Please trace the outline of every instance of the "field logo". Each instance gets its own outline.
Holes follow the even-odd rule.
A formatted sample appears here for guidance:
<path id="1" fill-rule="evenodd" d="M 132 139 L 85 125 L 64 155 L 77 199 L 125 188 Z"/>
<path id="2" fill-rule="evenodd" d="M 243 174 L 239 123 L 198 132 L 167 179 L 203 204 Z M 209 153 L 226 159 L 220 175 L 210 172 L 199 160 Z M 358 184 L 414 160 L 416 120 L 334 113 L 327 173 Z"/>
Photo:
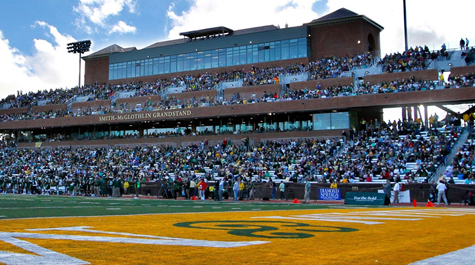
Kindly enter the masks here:
<path id="1" fill-rule="evenodd" d="M 358 229 L 343 227 L 331 226 L 311 225 L 299 222 L 277 221 L 227 221 L 208 221 L 186 222 L 174 224 L 174 226 L 185 228 L 220 230 L 228 231 L 227 233 L 231 235 L 260 238 L 275 239 L 297 239 L 314 237 L 314 233 L 331 232 L 353 232 L 358 231 Z M 295 230 L 291 232 L 280 232 L 278 226 L 282 226 L 283 228 Z"/>
<path id="2" fill-rule="evenodd" d="M 229 248 L 256 245 L 270 243 L 266 241 L 245 241 L 239 242 L 198 240 L 135 234 L 130 233 L 112 232 L 100 231 L 89 229 L 91 227 L 81 226 L 74 227 L 49 228 L 43 229 L 28 229 L 28 231 L 70 231 L 92 233 L 98 233 L 123 236 L 127 237 L 88 236 L 73 235 L 32 233 L 20 232 L 0 232 L 0 241 L 6 242 L 33 253 L 37 255 L 16 253 L 4 251 L 0 251 L 0 263 L 11 264 L 21 264 L 66 265 L 89 264 L 91 263 L 78 259 L 44 248 L 32 243 L 20 239 L 18 238 L 41 239 L 48 239 L 65 240 L 82 241 L 112 243 L 125 243 L 153 245 L 172 245 L 202 247 Z"/>

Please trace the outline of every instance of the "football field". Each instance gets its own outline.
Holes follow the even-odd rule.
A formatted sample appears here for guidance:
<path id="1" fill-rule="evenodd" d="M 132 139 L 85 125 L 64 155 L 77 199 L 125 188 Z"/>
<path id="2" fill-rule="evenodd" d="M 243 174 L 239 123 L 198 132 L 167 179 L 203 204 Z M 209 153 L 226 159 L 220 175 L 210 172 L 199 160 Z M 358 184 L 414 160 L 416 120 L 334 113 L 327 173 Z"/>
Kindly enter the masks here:
<path id="1" fill-rule="evenodd" d="M 338 204 L 302 204 L 263 202 L 229 202 L 144 199 L 136 200 L 128 198 L 118 199 L 52 196 L 0 195 L 0 263 L 11 264 L 267 264 L 475 264 L 475 227 L 475 211 L 469 207 L 367 207 Z"/>

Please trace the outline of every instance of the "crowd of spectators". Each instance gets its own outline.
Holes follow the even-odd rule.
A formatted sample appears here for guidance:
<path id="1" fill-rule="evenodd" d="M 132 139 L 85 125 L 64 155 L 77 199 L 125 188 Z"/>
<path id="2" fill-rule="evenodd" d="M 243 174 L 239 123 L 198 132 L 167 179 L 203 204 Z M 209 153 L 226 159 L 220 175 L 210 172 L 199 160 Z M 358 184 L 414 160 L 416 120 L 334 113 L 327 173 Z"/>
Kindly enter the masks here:
<path id="1" fill-rule="evenodd" d="M 88 101 L 110 99 L 118 92 L 135 92 L 132 96 L 143 96 L 158 95 L 165 89 L 173 91 L 173 87 L 182 88 L 179 92 L 187 92 L 213 89 L 222 82 L 242 80 L 244 86 L 252 86 L 278 83 L 280 75 L 292 75 L 306 73 L 309 80 L 314 80 L 341 77 L 347 75 L 351 69 L 371 67 L 377 60 L 369 53 L 356 55 L 325 58 L 305 64 L 295 64 L 284 67 L 270 67 L 262 69 L 253 66 L 250 70 L 242 70 L 226 71 L 219 73 L 204 73 L 196 75 L 185 75 L 168 78 L 163 78 L 149 83 L 137 82 L 118 84 L 92 84 L 80 87 L 51 89 L 25 93 L 19 92 L 15 95 L 11 95 L 1 100 L 0 105 L 6 105 L 10 108 L 31 107 L 40 104 L 63 104 L 74 100 L 78 97 L 85 97 Z M 425 69 L 430 60 L 440 60 L 448 57 L 447 51 L 443 49 L 439 51 L 429 51 L 428 47 L 415 46 L 406 52 L 387 55 L 376 64 L 382 67 L 382 72 L 411 71 Z"/>
<path id="2" fill-rule="evenodd" d="M 242 86 L 252 86 L 279 83 L 280 75 L 292 75 L 306 73 L 309 80 L 313 80 L 342 77 L 352 69 L 369 67 L 376 61 L 370 53 L 351 56 L 334 57 L 326 58 L 306 64 L 295 64 L 284 67 L 270 67 L 262 69 L 253 66 L 250 70 L 237 70 L 218 73 L 204 73 L 196 75 L 186 75 L 160 79 L 149 83 L 137 82 L 118 84 L 93 84 L 81 87 L 52 89 L 25 93 L 19 92 L 15 95 L 11 95 L 1 100 L 0 105 L 6 105 L 10 108 L 29 107 L 45 104 L 62 104 L 75 101 L 76 98 L 81 97 L 87 101 L 111 99 L 117 92 L 136 92 L 131 96 L 145 96 L 158 95 L 165 89 L 172 93 L 174 87 L 180 88 L 179 92 L 187 92 L 213 89 L 222 82 L 242 80 Z M 429 52 L 428 46 L 412 48 L 407 52 L 387 55 L 377 63 L 382 67 L 384 72 L 419 70 L 423 69 L 427 61 L 447 57 L 446 51 Z M 454 81 L 450 86 L 461 86 L 459 82 Z"/>
<path id="3" fill-rule="evenodd" d="M 22 149 L 6 145 L 0 151 L 0 188 L 5 189 L 2 185 L 8 183 L 17 185 L 17 190 L 23 190 L 24 183 L 47 179 L 49 183 L 83 183 L 98 177 L 108 179 L 117 177 L 125 181 L 158 181 L 170 178 L 196 178 L 197 173 L 203 174 L 208 179 L 240 176 L 248 181 L 267 181 L 270 177 L 298 182 L 306 178 L 323 183 L 336 181 L 341 183 L 356 182 L 370 182 L 380 178 L 393 180 L 405 178 L 410 183 L 416 177 L 429 178 L 443 162 L 457 137 L 458 127 L 442 132 L 434 128 L 424 131 L 409 122 L 402 123 L 388 122 L 370 126 L 362 130 L 353 129 L 348 137 L 328 139 L 273 140 L 252 144 L 245 141 L 232 144 L 230 138 L 224 138 L 223 142 L 212 145 L 205 144 L 180 147 L 153 145 L 129 147 L 91 147 L 40 149 Z M 468 171 L 473 164 L 473 145 L 469 145 L 458 154 L 454 163 L 457 167 L 452 173 L 462 168 Z M 410 169 L 405 167 L 410 163 L 416 165 Z M 471 179 L 474 173 L 466 177 Z"/>
<path id="4" fill-rule="evenodd" d="M 466 73 L 468 74 L 457 76 L 450 76 L 447 83 L 445 84 L 445 88 L 454 88 L 467 87 L 471 87 L 475 86 L 475 74 L 471 73 Z"/>
<path id="5" fill-rule="evenodd" d="M 377 65 L 382 67 L 382 72 L 385 73 L 412 71 L 424 70 L 429 65 L 432 60 L 442 60 L 447 59 L 449 55 L 447 51 L 443 49 L 439 51 L 430 51 L 428 47 L 417 46 L 414 48 L 410 48 L 407 52 L 399 53 L 399 52 L 392 54 L 387 55 L 380 60 Z"/>
<path id="6" fill-rule="evenodd" d="M 366 68 L 371 66 L 375 62 L 373 57 L 370 53 L 351 56 L 353 57 L 347 55 L 343 57 L 339 57 L 327 58 L 314 62 L 310 62 L 306 70 L 309 74 L 309 79 L 312 80 L 343 77 L 344 73 L 349 71 L 353 69 Z"/>
<path id="7" fill-rule="evenodd" d="M 400 92 L 423 91 L 428 90 L 432 90 L 436 88 L 436 84 L 434 81 L 420 80 L 416 80 L 413 76 L 412 78 L 392 81 L 390 82 L 381 82 L 377 84 L 372 84 L 369 82 L 360 84 L 357 89 L 355 95 L 369 94 L 394 93 Z"/>
<path id="8" fill-rule="evenodd" d="M 77 97 L 88 97 L 88 101 L 97 100 L 105 100 L 110 99 L 116 92 L 122 92 L 135 91 L 134 96 L 142 96 L 157 95 L 166 88 L 181 87 L 185 88 L 180 92 L 187 92 L 213 89 L 217 85 L 222 82 L 227 82 L 239 80 L 243 80 L 243 86 L 251 86 L 278 83 L 280 75 L 292 74 L 309 73 L 309 79 L 319 79 L 341 77 L 343 72 L 347 72 L 353 68 L 369 66 L 373 61 L 371 55 L 362 54 L 360 55 L 328 58 L 313 62 L 311 62 L 307 65 L 299 64 L 288 65 L 287 67 L 270 67 L 262 69 L 253 66 L 250 71 L 244 70 L 227 71 L 219 73 L 203 73 L 195 76 L 191 75 L 185 75 L 168 78 L 159 79 L 149 83 L 136 82 L 113 85 L 111 84 L 92 84 L 80 87 L 51 89 L 34 92 L 22 93 L 20 90 L 16 95 L 12 95 L 0 100 L 0 105 L 8 104 L 9 108 L 13 108 L 37 106 L 41 101 L 45 104 L 63 104 Z"/>
<path id="9" fill-rule="evenodd" d="M 356 178 L 362 181 L 373 181 L 376 179 L 385 179 L 390 178 L 393 182 L 397 177 L 407 179 L 407 181 L 415 181 L 415 177 L 421 177 L 426 179 L 432 175 L 440 165 L 444 164 L 446 158 L 454 144 L 457 137 L 457 131 L 439 132 L 436 128 L 427 130 L 427 134 L 422 135 L 420 130 L 415 127 L 411 130 L 404 128 L 398 131 L 396 123 L 389 123 L 389 125 L 383 125 L 379 128 L 370 129 L 359 134 L 354 134 L 354 138 L 339 155 L 330 161 L 328 168 L 333 169 L 338 169 L 336 177 L 345 177 Z M 410 168 L 407 164 L 411 164 Z"/>
<path id="10" fill-rule="evenodd" d="M 45 149 L 29 149 L 5 148 L 0 151 L 0 176 L 2 184 L 12 184 L 17 185 L 16 190 L 23 191 L 22 184 L 32 180 L 37 181 L 43 179 L 74 183 L 76 178 L 81 182 L 98 177 L 112 178 L 119 177 L 125 180 L 132 180 L 155 181 L 167 178 L 171 175 L 178 178 L 193 177 L 196 172 L 207 173 L 208 178 L 215 177 L 224 177 L 237 175 L 259 181 L 267 177 L 269 171 L 275 171 L 278 176 L 283 178 L 293 171 L 308 175 L 326 160 L 340 144 L 340 140 L 315 140 L 315 139 L 275 141 L 253 145 L 233 145 L 230 140 L 225 138 L 222 143 L 212 146 L 196 146 L 176 148 L 168 146 L 104 147 L 92 147 Z M 203 171 L 205 167 L 211 169 L 207 172 Z M 0 188 L 5 191 L 6 186 Z"/>
<path id="11" fill-rule="evenodd" d="M 360 84 L 356 88 L 352 86 L 342 86 L 342 85 L 323 87 L 318 83 L 314 89 L 308 88 L 293 90 L 287 89 L 284 94 L 263 92 L 261 95 L 257 94 L 247 98 L 240 96 L 239 92 L 234 94 L 232 99 L 203 96 L 199 98 L 195 97 L 182 101 L 173 96 L 169 96 L 159 101 L 152 101 L 151 98 L 144 100 L 142 104 L 130 105 L 126 103 L 114 107 L 104 106 L 81 108 L 72 111 L 60 110 L 37 112 L 28 111 L 24 113 L 16 114 L 8 114 L 0 115 L 0 121 L 26 120 L 95 115 L 100 115 L 112 113 L 125 113 L 174 109 L 179 109 L 217 106 L 224 105 L 251 104 L 267 102 L 275 102 L 321 98 L 326 98 L 384 93 L 392 93 L 418 91 L 432 90 L 436 88 L 436 81 L 416 80 L 413 76 L 412 78 L 374 84 L 368 82 Z M 474 86 L 475 75 L 471 74 L 464 75 L 466 76 L 453 77 L 446 88 L 457 88 L 461 86 Z M 130 84 L 126 87 L 140 86 L 140 84 Z"/>
<path id="12" fill-rule="evenodd" d="M 452 164 L 448 166 L 446 170 L 445 177 L 449 179 L 451 178 L 455 178 L 459 180 L 463 180 L 465 184 L 475 184 L 475 135 L 471 133 L 469 137 L 463 146 L 458 150 L 453 160 Z"/>

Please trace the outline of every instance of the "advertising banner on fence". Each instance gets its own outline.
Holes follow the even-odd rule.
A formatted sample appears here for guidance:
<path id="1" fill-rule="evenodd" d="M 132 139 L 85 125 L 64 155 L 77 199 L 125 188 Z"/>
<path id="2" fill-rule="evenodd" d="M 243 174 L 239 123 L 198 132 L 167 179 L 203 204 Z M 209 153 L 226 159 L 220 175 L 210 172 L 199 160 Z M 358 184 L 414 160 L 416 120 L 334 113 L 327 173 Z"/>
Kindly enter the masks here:
<path id="1" fill-rule="evenodd" d="M 345 200 L 345 204 L 367 205 L 384 205 L 385 199 L 385 195 L 380 193 L 372 192 L 347 192 L 346 195 Z"/>
<path id="2" fill-rule="evenodd" d="M 406 191 L 400 191 L 399 194 L 399 202 L 402 203 L 409 203 L 411 202 L 410 195 L 410 191 L 408 190 L 404 190 Z M 395 201 L 394 200 L 394 191 L 392 191 L 391 194 L 391 202 Z M 384 191 L 382 190 L 378 190 L 378 193 L 384 193 Z"/>
<path id="3" fill-rule="evenodd" d="M 341 194 L 340 189 L 321 188 L 319 190 L 319 200 L 341 200 Z"/>

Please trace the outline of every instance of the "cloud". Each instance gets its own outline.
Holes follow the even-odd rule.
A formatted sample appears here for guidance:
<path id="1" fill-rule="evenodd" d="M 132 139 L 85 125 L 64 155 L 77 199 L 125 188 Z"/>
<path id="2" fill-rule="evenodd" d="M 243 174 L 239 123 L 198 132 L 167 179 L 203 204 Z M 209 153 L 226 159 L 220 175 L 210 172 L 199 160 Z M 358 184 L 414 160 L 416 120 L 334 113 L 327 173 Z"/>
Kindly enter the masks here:
<path id="1" fill-rule="evenodd" d="M 61 34 L 56 27 L 50 25 L 42 21 L 37 21 L 34 26 L 38 26 L 48 30 L 45 34 L 53 37 L 55 42 L 51 43 L 43 39 L 33 39 L 35 50 L 32 55 L 24 55 L 20 50 L 10 46 L 9 41 L 0 30 L 0 57 L 3 61 L 0 65 L 0 73 L 2 73 L 2 78 L 0 78 L 0 98 L 4 98 L 8 95 L 15 94 L 20 90 L 24 92 L 77 86 L 78 78 L 78 54 L 67 54 L 67 43 L 77 41 L 70 36 Z M 84 70 L 81 71 L 83 76 Z"/>
<path id="2" fill-rule="evenodd" d="M 455 21 L 451 14 L 461 14 L 461 6 L 465 6 L 470 1 L 462 0 L 453 0 L 449 4 L 444 1 L 438 0 L 420 0 L 416 1 L 406 1 L 406 7 L 408 31 L 408 46 L 421 46 L 428 45 L 428 48 L 438 50 L 444 41 L 451 48 L 456 48 L 461 37 L 466 37 L 466 25 L 473 25 L 473 18 L 468 15 L 458 15 Z M 328 0 L 329 13 L 343 7 L 368 17 L 384 27 L 384 29 L 381 33 L 381 39 L 382 55 L 393 52 L 404 51 L 404 35 L 403 2 L 399 0 L 361 0 L 357 1 L 351 0 Z M 454 23 L 446 23 L 451 20 Z"/>
<path id="3" fill-rule="evenodd" d="M 179 33 L 194 30 L 219 26 L 224 26 L 235 30 L 266 25 L 279 25 L 283 27 L 286 23 L 290 26 L 298 26 L 342 8 L 346 8 L 357 13 L 368 17 L 384 27 L 381 36 L 382 55 L 404 50 L 403 9 L 402 1 L 398 0 L 293 0 L 244 0 L 230 4 L 230 1 L 214 0 L 191 0 L 191 6 L 186 10 L 178 12 L 174 4 L 170 4 L 167 13 L 168 22 L 165 26 L 170 40 L 180 38 Z M 473 18 L 468 15 L 460 15 L 454 20 L 447 14 L 459 14 L 461 6 L 466 6 L 467 0 L 453 0 L 450 5 L 440 0 L 420 0 L 416 1 L 407 1 L 408 46 L 421 46 L 428 45 L 430 49 L 439 49 L 444 42 L 451 48 L 456 48 L 461 37 L 468 37 L 466 27 L 473 24 Z M 311 10 L 320 10 L 326 13 L 317 13 Z M 448 19 L 455 23 L 447 23 Z"/>
<path id="4" fill-rule="evenodd" d="M 251 0 L 244 0 L 231 2 L 219 0 L 194 0 L 190 8 L 180 13 L 177 13 L 173 4 L 169 6 L 167 13 L 170 28 L 168 38 L 173 39 L 180 38 L 179 33 L 194 30 L 219 26 L 224 26 L 234 30 L 254 27 L 266 25 L 280 25 L 282 28 L 286 23 L 290 26 L 298 26 L 311 21 L 320 15 L 312 11 L 312 6 L 315 0 L 263 0 L 259 1 Z"/>
<path id="5" fill-rule="evenodd" d="M 88 24 L 89 20 L 93 25 L 103 29 L 109 30 L 109 32 L 116 32 L 123 33 L 125 32 L 116 29 L 117 24 L 121 22 L 126 26 L 124 22 L 120 21 L 113 26 L 109 24 L 110 17 L 117 16 L 124 10 L 124 7 L 128 7 L 130 13 L 136 13 L 136 0 L 79 0 L 78 6 L 72 8 L 79 16 L 76 20 L 76 25 L 84 29 L 88 33 L 92 32 L 92 28 Z"/>
<path id="6" fill-rule="evenodd" d="M 121 34 L 124 33 L 135 33 L 136 31 L 136 27 L 127 25 L 125 22 L 121 21 L 119 21 L 116 25 L 115 24 L 109 32 L 109 34 L 115 33 L 116 32 Z"/>

